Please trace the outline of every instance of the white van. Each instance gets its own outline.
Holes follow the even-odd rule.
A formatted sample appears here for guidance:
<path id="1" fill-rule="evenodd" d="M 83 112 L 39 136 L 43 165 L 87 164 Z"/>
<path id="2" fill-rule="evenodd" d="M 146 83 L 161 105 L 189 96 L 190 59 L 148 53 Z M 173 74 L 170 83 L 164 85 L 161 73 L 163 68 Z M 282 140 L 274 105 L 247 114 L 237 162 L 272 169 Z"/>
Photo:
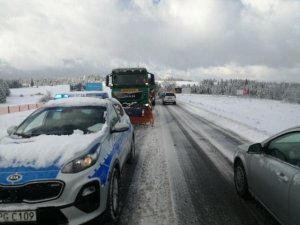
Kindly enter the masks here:
<path id="1" fill-rule="evenodd" d="M 166 92 L 162 100 L 163 104 L 164 105 L 168 103 L 175 104 L 176 106 L 176 97 L 174 93 L 172 92 Z"/>

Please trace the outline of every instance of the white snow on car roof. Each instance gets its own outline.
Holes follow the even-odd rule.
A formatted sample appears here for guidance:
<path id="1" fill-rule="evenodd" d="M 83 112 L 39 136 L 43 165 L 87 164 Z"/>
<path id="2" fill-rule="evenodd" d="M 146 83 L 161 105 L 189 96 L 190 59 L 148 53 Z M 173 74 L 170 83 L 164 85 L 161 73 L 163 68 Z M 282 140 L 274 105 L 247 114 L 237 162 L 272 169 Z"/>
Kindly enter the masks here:
<path id="1" fill-rule="evenodd" d="M 91 97 L 73 97 L 71 98 L 66 98 L 54 100 L 52 100 L 45 104 L 45 106 L 49 107 L 62 106 L 106 106 L 108 101 L 104 99 L 102 99 Z"/>

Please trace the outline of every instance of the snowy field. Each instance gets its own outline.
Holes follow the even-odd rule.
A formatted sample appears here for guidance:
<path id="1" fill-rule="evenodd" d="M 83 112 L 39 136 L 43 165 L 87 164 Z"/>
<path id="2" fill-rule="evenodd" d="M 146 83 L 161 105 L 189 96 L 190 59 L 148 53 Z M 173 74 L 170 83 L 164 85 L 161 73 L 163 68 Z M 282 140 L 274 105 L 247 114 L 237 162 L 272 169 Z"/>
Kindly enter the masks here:
<path id="1" fill-rule="evenodd" d="M 185 109 L 203 117 L 208 120 L 213 122 L 217 125 L 232 131 L 251 141 L 261 141 L 283 130 L 300 125 L 300 104 L 293 104 L 279 101 L 262 99 L 256 99 L 244 97 L 222 96 L 203 95 L 191 94 L 177 94 L 177 104 L 183 105 Z"/>
<path id="2" fill-rule="evenodd" d="M 156 82 L 162 85 L 163 87 L 165 83 L 166 84 L 175 84 L 176 87 L 186 86 L 190 85 L 191 86 L 195 85 L 199 85 L 199 82 L 193 81 L 167 81 L 157 80 Z"/>
<path id="3" fill-rule="evenodd" d="M 20 88 L 10 89 L 11 93 L 9 97 L 6 98 L 7 102 L 3 104 L 0 104 L 0 107 L 3 106 L 19 105 L 24 104 L 30 104 L 39 102 L 40 99 L 44 96 L 50 94 L 53 98 L 55 94 L 59 93 L 63 93 L 70 92 L 70 86 L 68 85 L 58 85 L 56 86 L 42 86 L 36 87 Z M 103 85 L 103 91 L 105 91 L 109 93 L 110 96 L 111 89 L 105 86 L 104 82 Z"/>
<path id="4" fill-rule="evenodd" d="M 7 102 L 3 104 L 0 104 L 0 106 L 20 105 L 25 104 L 37 103 L 43 96 L 48 94 L 48 93 L 52 96 L 53 96 L 57 93 L 64 92 L 69 92 L 70 90 L 70 86 L 68 85 L 60 85 L 56 86 L 42 86 L 36 87 L 20 88 L 10 89 L 11 93 L 9 97 L 6 98 Z"/>
<path id="5" fill-rule="evenodd" d="M 274 134 L 285 129 L 296 126 L 300 126 L 300 105 L 271 100 L 259 99 L 254 99 L 242 97 L 218 96 L 205 95 L 187 94 L 177 94 L 177 104 L 182 105 L 185 109 L 203 117 L 208 120 L 213 122 L 217 125 L 232 131 L 251 141 L 261 141 Z M 9 126 L 19 124 L 31 111 L 16 113 L 4 115 L 0 115 L 0 137 L 6 135 L 6 130 Z M 27 94 L 28 103 L 35 103 L 35 97 L 30 95 L 36 90 L 34 88 L 30 88 L 25 91 L 19 90 L 18 94 Z M 14 100 L 8 100 L 14 104 L 17 102 L 22 103 L 23 97 L 19 97 L 19 101 L 14 96 Z M 111 90 L 104 86 L 104 91 L 109 91 Z M 64 87 L 62 86 L 59 91 L 57 88 L 56 92 L 62 91 Z M 39 90 L 38 92 L 45 93 L 46 91 Z M 15 91 L 12 92 L 17 95 Z"/>

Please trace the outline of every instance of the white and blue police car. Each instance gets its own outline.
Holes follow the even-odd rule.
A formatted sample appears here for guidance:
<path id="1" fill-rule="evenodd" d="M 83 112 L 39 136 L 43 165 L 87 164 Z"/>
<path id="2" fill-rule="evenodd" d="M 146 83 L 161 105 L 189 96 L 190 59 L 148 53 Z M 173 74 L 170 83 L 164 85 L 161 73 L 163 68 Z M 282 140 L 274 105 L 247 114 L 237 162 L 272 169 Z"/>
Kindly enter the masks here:
<path id="1" fill-rule="evenodd" d="M 84 97 L 73 97 L 50 101 L 43 107 L 30 114 L 19 126 L 9 127 L 8 135 L 0 140 L 0 224 L 40 224 L 44 225 L 67 224 L 73 225 L 85 223 L 97 217 L 104 212 L 114 221 L 118 220 L 119 212 L 119 185 L 121 171 L 127 161 L 131 161 L 135 155 L 134 130 L 120 103 L 114 99 L 104 99 Z"/>

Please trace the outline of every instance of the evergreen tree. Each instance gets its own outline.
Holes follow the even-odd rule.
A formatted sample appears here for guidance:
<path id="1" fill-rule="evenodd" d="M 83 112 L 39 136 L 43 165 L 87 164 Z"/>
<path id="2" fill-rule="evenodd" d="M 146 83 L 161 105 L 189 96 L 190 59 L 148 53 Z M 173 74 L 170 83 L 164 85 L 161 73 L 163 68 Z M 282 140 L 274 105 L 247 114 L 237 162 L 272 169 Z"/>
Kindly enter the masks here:
<path id="1" fill-rule="evenodd" d="M 21 82 L 18 80 L 9 80 L 7 81 L 9 88 L 21 88 L 22 86 Z"/>
<path id="2" fill-rule="evenodd" d="M 6 92 L 4 88 L 4 84 L 3 80 L 0 80 L 0 103 L 5 103 L 6 101 Z"/>
<path id="3" fill-rule="evenodd" d="M 6 96 L 9 96 L 10 95 L 10 91 L 8 83 L 5 81 L 3 81 L 3 85 Z"/>
<path id="4" fill-rule="evenodd" d="M 34 86 L 34 82 L 32 78 L 31 79 L 30 86 L 33 87 Z"/>

